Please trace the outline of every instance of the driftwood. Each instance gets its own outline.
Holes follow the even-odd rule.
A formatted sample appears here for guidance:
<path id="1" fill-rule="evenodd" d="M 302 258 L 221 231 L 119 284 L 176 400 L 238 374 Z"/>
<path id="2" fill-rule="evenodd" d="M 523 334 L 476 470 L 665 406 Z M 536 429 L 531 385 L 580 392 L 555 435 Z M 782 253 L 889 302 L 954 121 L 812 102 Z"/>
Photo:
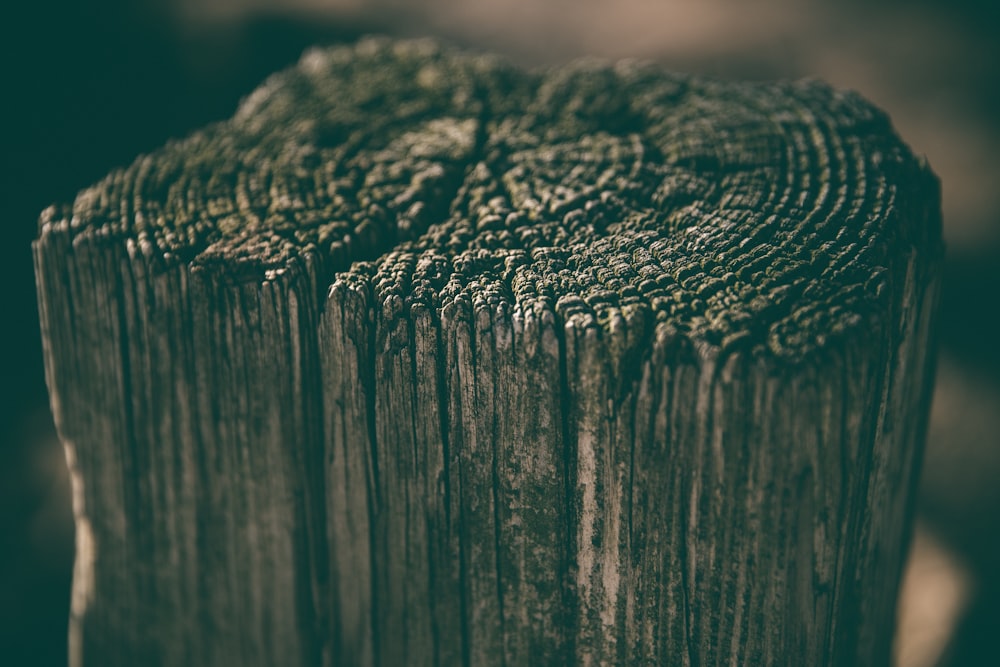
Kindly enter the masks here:
<path id="1" fill-rule="evenodd" d="M 140 159 L 43 216 L 34 250 L 50 398 L 72 473 L 77 540 L 70 636 L 73 665 L 886 665 L 929 399 L 931 324 L 941 252 L 938 183 L 894 134 L 885 115 L 856 96 L 813 82 L 746 85 L 668 74 L 649 64 L 583 62 L 545 72 L 524 72 L 493 58 L 452 53 L 429 43 L 374 41 L 305 55 L 298 67 L 269 79 L 232 118 Z"/>

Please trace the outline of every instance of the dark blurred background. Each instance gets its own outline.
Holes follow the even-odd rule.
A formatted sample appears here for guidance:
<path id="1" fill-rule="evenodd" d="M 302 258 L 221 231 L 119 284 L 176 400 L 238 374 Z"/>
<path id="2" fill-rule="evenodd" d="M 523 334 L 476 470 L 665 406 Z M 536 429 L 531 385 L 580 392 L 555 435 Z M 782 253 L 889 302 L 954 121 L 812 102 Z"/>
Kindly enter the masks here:
<path id="1" fill-rule="evenodd" d="M 926 155 L 943 182 L 947 258 L 940 365 L 919 506 L 918 529 L 902 600 L 896 659 L 900 667 L 1000 665 L 1000 344 L 1000 8 L 992 0 L 760 0 L 421 0 L 90 0 L 36 0 L 4 4 L 0 21 L 0 219 L 3 225 L 0 243 L 0 453 L 0 665 L 64 665 L 73 540 L 69 487 L 45 392 L 30 249 L 39 212 L 50 203 L 65 201 L 110 170 L 206 123 L 232 115 L 239 100 L 270 72 L 293 63 L 307 46 L 351 41 L 367 33 L 439 36 L 457 45 L 497 51 L 524 63 L 551 63 L 586 54 L 652 58 L 673 69 L 746 79 L 815 76 L 861 92 L 890 112 L 898 131 L 917 153 Z"/>

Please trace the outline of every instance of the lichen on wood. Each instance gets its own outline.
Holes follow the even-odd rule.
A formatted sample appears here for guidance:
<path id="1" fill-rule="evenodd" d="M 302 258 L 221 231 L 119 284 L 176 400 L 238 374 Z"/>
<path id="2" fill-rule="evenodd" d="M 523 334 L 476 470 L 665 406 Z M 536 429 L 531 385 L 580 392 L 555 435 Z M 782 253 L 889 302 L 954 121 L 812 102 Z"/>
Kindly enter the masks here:
<path id="1" fill-rule="evenodd" d="M 673 74 L 647 63 L 586 61 L 530 72 L 495 57 L 453 52 L 432 42 L 372 40 L 350 47 L 309 51 L 296 67 L 273 76 L 243 102 L 235 116 L 143 157 L 43 215 L 34 249 L 47 372 L 54 413 L 80 488 L 73 504 L 91 558 L 77 565 L 71 637 L 74 664 L 678 664 L 887 665 L 893 611 L 929 400 L 932 322 L 941 252 L 938 184 L 895 134 L 886 115 L 857 96 L 814 81 L 744 84 Z"/>

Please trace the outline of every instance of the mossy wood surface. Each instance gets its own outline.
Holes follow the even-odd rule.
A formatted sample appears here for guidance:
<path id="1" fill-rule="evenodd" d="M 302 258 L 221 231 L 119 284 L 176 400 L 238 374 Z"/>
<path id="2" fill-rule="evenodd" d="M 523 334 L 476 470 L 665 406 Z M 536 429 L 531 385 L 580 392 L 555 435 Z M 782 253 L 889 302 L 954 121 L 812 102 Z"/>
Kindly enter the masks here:
<path id="1" fill-rule="evenodd" d="M 684 665 L 886 665 L 930 392 L 930 335 L 941 252 L 938 183 L 893 132 L 886 116 L 858 97 L 815 82 L 739 84 L 675 75 L 648 64 L 583 62 L 545 71 L 523 71 L 496 58 L 455 53 L 430 43 L 369 40 L 353 47 L 314 51 L 247 97 L 233 118 L 166 146 L 44 213 L 34 251 L 50 398 L 72 473 L 77 536 L 70 642 L 72 665 Z"/>

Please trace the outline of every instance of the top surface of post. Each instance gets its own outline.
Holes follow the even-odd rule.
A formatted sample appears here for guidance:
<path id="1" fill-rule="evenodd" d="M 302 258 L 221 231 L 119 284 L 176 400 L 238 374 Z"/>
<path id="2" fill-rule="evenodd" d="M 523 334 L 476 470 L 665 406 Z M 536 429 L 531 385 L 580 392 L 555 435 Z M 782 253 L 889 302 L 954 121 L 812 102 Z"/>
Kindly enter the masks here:
<path id="1" fill-rule="evenodd" d="M 162 269 L 182 263 L 238 282 L 276 280 L 307 262 L 318 264 L 327 283 L 373 290 L 382 306 L 419 302 L 438 309 L 492 306 L 524 313 L 551 313 L 566 325 L 647 332 L 656 326 L 711 349 L 748 346 L 793 359 L 848 331 L 859 334 L 886 309 L 890 267 L 915 251 L 940 251 L 938 182 L 893 133 L 887 117 L 860 97 L 816 82 L 738 84 L 668 73 L 649 63 L 582 61 L 546 71 L 523 71 L 497 58 L 456 53 L 427 41 L 399 42 L 371 39 L 354 46 L 306 52 L 297 66 L 273 76 L 243 102 L 234 117 L 143 157 L 79 194 L 73 205 L 45 212 L 39 234 L 68 233 L 75 242 L 124 243 Z"/>

